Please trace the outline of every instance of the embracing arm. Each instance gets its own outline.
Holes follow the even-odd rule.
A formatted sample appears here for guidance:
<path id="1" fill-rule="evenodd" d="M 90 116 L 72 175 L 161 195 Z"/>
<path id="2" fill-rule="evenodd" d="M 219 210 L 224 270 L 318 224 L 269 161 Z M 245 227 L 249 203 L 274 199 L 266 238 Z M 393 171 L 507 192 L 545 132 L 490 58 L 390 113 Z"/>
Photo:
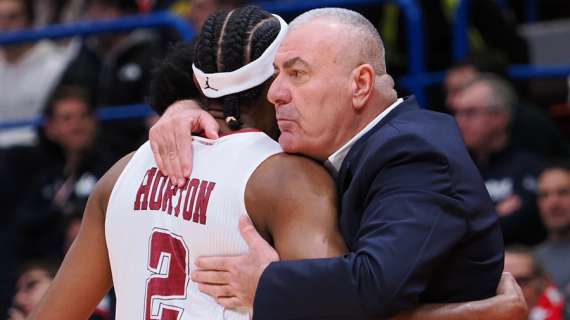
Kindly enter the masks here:
<path id="1" fill-rule="evenodd" d="M 246 205 L 249 213 L 256 225 L 256 229 L 267 239 L 272 240 L 281 260 L 305 259 L 335 257 L 345 254 L 347 250 L 338 228 L 336 189 L 331 177 L 321 166 L 306 158 L 282 154 L 269 159 L 262 164 L 252 176 L 246 190 Z M 486 319 L 503 320 L 526 319 L 526 305 L 521 291 L 511 274 L 504 274 L 496 296 L 483 300 L 459 303 L 422 305 L 410 311 L 400 313 L 391 320 L 482 320 Z"/>
<path id="2" fill-rule="evenodd" d="M 79 235 L 69 250 L 53 282 L 45 295 L 29 319 L 39 319 L 43 320 L 56 319 L 87 319 L 104 296 L 112 286 L 112 279 L 105 238 L 105 213 L 109 197 L 116 180 L 129 160 L 130 155 L 120 160 L 103 176 L 97 184 L 87 203 Z"/>
<path id="3" fill-rule="evenodd" d="M 172 180 L 173 184 L 183 185 L 185 178 L 190 176 L 192 168 L 192 133 L 203 131 L 206 136 L 211 139 L 217 139 L 219 127 L 217 122 L 208 112 L 204 111 L 196 101 L 192 100 L 180 100 L 168 107 L 168 108 L 157 122 L 149 131 L 149 138 L 151 145 L 153 155 L 160 170 Z"/>
<path id="4" fill-rule="evenodd" d="M 354 169 L 358 175 L 352 178 L 349 195 L 342 203 L 352 202 L 356 212 L 343 212 L 342 215 L 357 215 L 352 218 L 344 218 L 346 227 L 356 227 L 351 245 L 351 252 L 341 257 L 298 261 L 280 261 L 272 263 L 263 271 L 255 294 L 254 315 L 262 319 L 277 313 L 281 319 L 301 317 L 314 318 L 361 318 L 389 317 L 402 310 L 409 310 L 418 304 L 443 257 L 454 249 L 467 232 L 467 225 L 459 203 L 453 194 L 447 161 L 431 149 L 429 144 L 421 140 L 411 141 L 412 137 L 404 136 L 408 140 L 393 139 L 393 143 L 380 144 L 383 149 L 373 153 Z M 487 278 L 478 290 L 491 297 L 496 287 L 495 279 Z M 455 298 L 470 300 L 477 296 L 469 291 L 462 291 L 464 296 Z M 409 150 L 409 145 L 413 145 L 415 150 Z M 360 203 L 363 211 L 357 208 Z"/>
<path id="5" fill-rule="evenodd" d="M 502 276 L 497 291 L 497 296 L 490 298 L 471 302 L 444 304 L 432 304 L 422 305 L 410 311 L 401 313 L 391 320 L 484 320 L 488 319 L 499 320 L 526 320 L 528 317 L 528 310 L 523 293 L 513 276 L 509 273 L 505 272 Z"/>

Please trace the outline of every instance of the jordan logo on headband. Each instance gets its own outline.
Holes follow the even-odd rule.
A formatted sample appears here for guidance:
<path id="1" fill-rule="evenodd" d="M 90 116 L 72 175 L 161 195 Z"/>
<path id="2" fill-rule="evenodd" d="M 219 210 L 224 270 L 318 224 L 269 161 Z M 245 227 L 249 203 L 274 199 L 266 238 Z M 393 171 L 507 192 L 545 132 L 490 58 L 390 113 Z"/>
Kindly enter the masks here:
<path id="1" fill-rule="evenodd" d="M 211 87 L 209 83 L 209 77 L 206 77 L 205 81 L 205 85 L 204 90 L 209 89 L 216 91 L 218 91 L 218 89 Z"/>
<path id="2" fill-rule="evenodd" d="M 280 22 L 280 30 L 277 36 L 265 51 L 255 60 L 233 71 L 228 72 L 206 73 L 201 70 L 194 64 L 192 64 L 195 79 L 200 85 L 200 89 L 203 95 L 209 98 L 217 98 L 250 89 L 261 84 L 274 75 L 275 71 L 273 63 L 279 46 L 286 34 L 288 27 L 285 21 L 277 15 L 272 15 Z M 212 87 L 209 82 L 211 79 L 216 87 Z"/>

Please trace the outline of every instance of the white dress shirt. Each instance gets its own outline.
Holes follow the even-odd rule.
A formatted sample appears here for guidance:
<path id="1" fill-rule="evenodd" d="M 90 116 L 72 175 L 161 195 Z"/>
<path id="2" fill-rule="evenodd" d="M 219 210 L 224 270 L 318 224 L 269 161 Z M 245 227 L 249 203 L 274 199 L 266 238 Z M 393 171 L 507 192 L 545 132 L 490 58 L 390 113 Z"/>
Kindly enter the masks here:
<path id="1" fill-rule="evenodd" d="M 403 102 L 403 98 L 399 98 L 392 104 L 382 112 L 375 118 L 364 128 L 353 137 L 344 145 L 332 154 L 325 163 L 325 166 L 334 177 L 337 175 L 346 156 L 352 147 L 363 135 L 369 131 L 402 102 Z"/>

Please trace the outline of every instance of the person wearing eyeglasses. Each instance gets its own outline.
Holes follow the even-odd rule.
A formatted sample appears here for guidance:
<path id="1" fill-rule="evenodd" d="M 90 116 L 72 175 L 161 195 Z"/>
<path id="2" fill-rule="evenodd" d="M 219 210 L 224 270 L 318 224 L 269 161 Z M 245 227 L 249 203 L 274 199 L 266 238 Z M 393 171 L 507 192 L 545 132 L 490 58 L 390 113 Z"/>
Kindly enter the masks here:
<path id="1" fill-rule="evenodd" d="M 459 92 L 450 105 L 450 109 L 454 114 L 465 143 L 485 182 L 486 187 L 493 201 L 496 211 L 500 217 L 504 240 L 507 246 L 518 243 L 528 245 L 536 245 L 544 239 L 545 231 L 540 220 L 536 203 L 536 181 L 544 162 L 542 155 L 529 152 L 512 144 L 511 126 L 514 110 L 517 105 L 517 96 L 511 86 L 504 80 L 493 74 L 483 73 L 471 81 Z"/>
<path id="2" fill-rule="evenodd" d="M 535 257 L 531 249 L 523 246 L 514 246 L 507 249 L 505 255 L 505 271 L 511 273 L 521 288 L 529 309 L 529 320 L 564 320 L 564 298 Z"/>

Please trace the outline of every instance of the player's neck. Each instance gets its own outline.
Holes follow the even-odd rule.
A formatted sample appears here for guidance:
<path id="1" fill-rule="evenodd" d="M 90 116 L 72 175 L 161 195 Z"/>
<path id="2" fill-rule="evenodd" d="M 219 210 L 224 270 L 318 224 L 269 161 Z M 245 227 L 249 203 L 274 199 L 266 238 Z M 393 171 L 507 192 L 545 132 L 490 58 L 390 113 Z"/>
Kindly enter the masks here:
<path id="1" fill-rule="evenodd" d="M 276 140 L 278 138 L 279 134 L 275 119 L 275 112 L 273 106 L 263 97 L 258 100 L 249 102 L 250 104 L 240 105 L 240 111 L 239 120 L 241 125 L 238 130 L 230 128 L 226 121 L 222 106 L 216 103 L 209 104 L 208 112 L 215 118 L 219 125 L 220 129 L 220 134 L 223 135 L 234 133 L 239 130 L 243 130 L 254 129 L 265 133 L 272 138 Z"/>
<path id="2" fill-rule="evenodd" d="M 222 135 L 227 135 L 243 129 L 257 129 L 250 122 L 247 118 L 243 119 L 245 117 L 240 117 L 242 124 L 238 130 L 232 129 L 231 129 L 227 123 L 222 111 L 215 110 L 211 110 L 209 111 L 216 120 L 219 126 L 219 133 L 222 137 Z"/>

